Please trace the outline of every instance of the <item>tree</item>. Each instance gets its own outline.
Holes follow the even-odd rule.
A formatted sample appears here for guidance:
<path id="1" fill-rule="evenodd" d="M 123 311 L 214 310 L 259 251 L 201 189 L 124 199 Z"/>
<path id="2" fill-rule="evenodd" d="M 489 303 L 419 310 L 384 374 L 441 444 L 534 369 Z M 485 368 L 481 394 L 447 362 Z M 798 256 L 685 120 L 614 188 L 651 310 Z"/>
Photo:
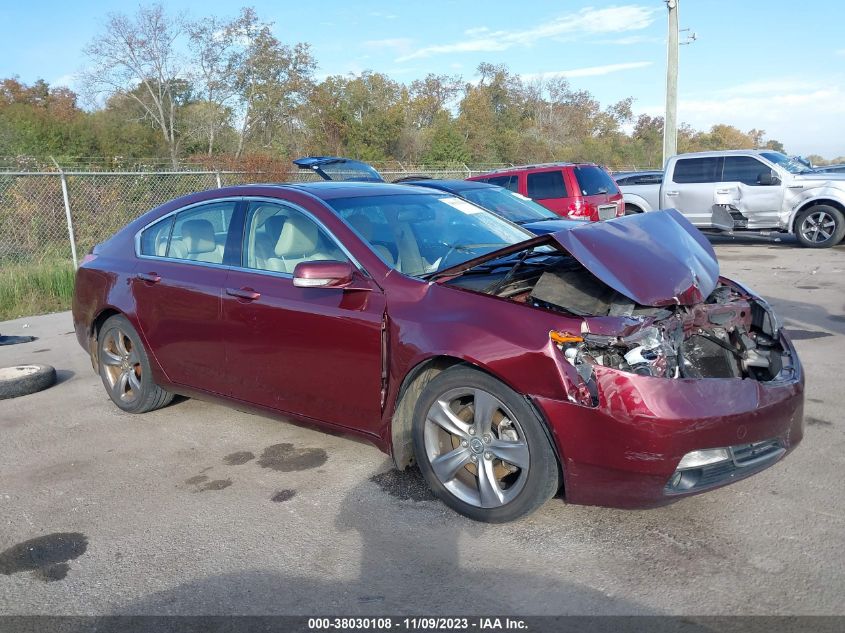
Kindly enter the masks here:
<path id="1" fill-rule="evenodd" d="M 232 81 L 239 59 L 240 25 L 238 20 L 227 22 L 211 16 L 188 23 L 186 28 L 192 64 L 195 69 L 190 75 L 196 91 L 202 96 L 202 102 L 193 104 L 185 119 L 187 132 L 193 138 L 206 140 L 208 157 L 213 154 L 215 141 L 220 131 L 227 124 L 230 113 L 228 104 L 237 93 L 236 84 Z"/>
<path id="2" fill-rule="evenodd" d="M 238 104 L 236 111 L 239 118 L 237 156 L 242 155 L 248 137 L 260 135 L 262 147 L 271 146 L 277 131 L 286 124 L 290 125 L 297 109 L 305 102 L 313 86 L 313 75 L 316 65 L 308 44 L 300 43 L 292 47 L 284 45 L 272 34 L 271 24 L 260 22 L 253 8 L 245 8 L 231 27 L 235 36 L 247 44 L 241 53 L 233 58 L 233 74 Z"/>
<path id="3" fill-rule="evenodd" d="M 146 7 L 140 7 L 134 17 L 118 14 L 110 14 L 103 33 L 93 39 L 84 51 L 92 65 L 83 73 L 83 80 L 92 92 L 100 94 L 125 94 L 138 103 L 144 114 L 159 131 L 168 149 L 173 167 L 178 167 L 177 90 L 184 90 L 175 43 L 181 32 L 178 21 L 170 19 L 159 4 Z"/>

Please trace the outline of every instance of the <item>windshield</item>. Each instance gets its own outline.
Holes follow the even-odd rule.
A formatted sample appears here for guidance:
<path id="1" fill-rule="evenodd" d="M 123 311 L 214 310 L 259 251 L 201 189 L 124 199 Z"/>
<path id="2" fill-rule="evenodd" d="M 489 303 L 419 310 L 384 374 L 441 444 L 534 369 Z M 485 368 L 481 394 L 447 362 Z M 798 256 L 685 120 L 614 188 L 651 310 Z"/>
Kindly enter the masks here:
<path id="1" fill-rule="evenodd" d="M 428 275 L 500 249 L 532 238 L 532 234 L 467 201 L 449 195 L 427 194 L 408 194 L 341 198 L 326 201 L 372 248 L 375 253 L 388 265 L 405 274 L 418 277 Z"/>
<path id="2" fill-rule="evenodd" d="M 761 155 L 765 158 L 793 174 L 811 173 L 812 170 L 798 161 L 790 158 L 783 154 L 778 152 L 762 152 Z"/>
<path id="3" fill-rule="evenodd" d="M 475 189 L 468 189 L 460 192 L 464 198 L 513 222 L 521 224 L 549 219 L 561 219 L 556 214 L 526 197 L 501 187 L 484 187 Z"/>

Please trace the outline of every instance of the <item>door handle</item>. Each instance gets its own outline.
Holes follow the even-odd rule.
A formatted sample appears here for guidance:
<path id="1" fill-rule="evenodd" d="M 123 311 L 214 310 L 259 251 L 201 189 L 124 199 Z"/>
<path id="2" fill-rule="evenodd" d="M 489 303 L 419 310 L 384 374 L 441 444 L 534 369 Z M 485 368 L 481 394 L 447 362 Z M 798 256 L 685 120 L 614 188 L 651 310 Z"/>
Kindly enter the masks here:
<path id="1" fill-rule="evenodd" d="M 735 192 L 737 190 L 733 189 L 717 189 L 715 193 L 718 194 L 730 194 Z"/>
<path id="2" fill-rule="evenodd" d="M 238 289 L 234 288 L 226 288 L 226 294 L 248 301 L 253 301 L 259 299 L 261 295 L 260 293 L 250 288 L 242 288 Z"/>
<path id="3" fill-rule="evenodd" d="M 674 197 L 679 195 L 679 191 L 667 191 L 666 190 L 665 195 L 669 197 Z"/>
<path id="4" fill-rule="evenodd" d="M 135 276 L 141 280 L 152 284 L 157 283 L 161 281 L 161 277 L 156 273 L 152 272 L 153 273 L 139 273 Z"/>

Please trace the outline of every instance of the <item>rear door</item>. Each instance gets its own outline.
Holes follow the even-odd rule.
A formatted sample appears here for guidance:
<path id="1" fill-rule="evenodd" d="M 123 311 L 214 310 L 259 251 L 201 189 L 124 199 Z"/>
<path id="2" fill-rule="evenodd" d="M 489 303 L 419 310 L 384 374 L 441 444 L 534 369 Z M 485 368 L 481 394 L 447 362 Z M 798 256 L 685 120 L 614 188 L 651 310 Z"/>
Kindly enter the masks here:
<path id="1" fill-rule="evenodd" d="M 140 260 L 131 290 L 135 298 L 137 319 L 148 348 L 172 382 L 216 393 L 226 393 L 226 373 L 222 340 L 224 333 L 220 318 L 222 290 L 227 272 L 226 252 L 232 250 L 230 235 L 239 201 L 231 199 L 205 203 L 185 209 L 159 221 L 142 232 L 139 247 Z"/>
<path id="2" fill-rule="evenodd" d="M 526 188 L 525 195 L 535 201 L 559 215 L 563 217 L 568 217 L 569 193 L 565 183 L 563 170 L 559 168 L 548 170 L 527 172 L 526 178 Z"/>
<path id="3" fill-rule="evenodd" d="M 761 174 L 771 173 L 771 167 L 752 156 L 725 156 L 721 180 L 716 190 L 716 194 L 732 198 L 730 204 L 738 209 L 748 221 L 747 228 L 754 229 L 772 228 L 778 226 L 778 218 L 783 199 L 783 189 L 780 183 L 765 185 L 761 183 Z"/>
<path id="4" fill-rule="evenodd" d="M 349 260 L 348 256 L 324 227 L 304 209 L 275 201 L 252 200 L 245 221 L 242 266 L 228 270 L 222 299 L 226 366 L 228 370 L 229 394 L 233 397 L 266 407 L 339 425 L 377 432 L 381 415 L 383 321 L 385 309 L 384 295 L 375 283 L 368 279 L 371 290 L 346 290 L 338 288 L 304 288 L 294 286 L 292 274 L 297 262 L 318 260 Z"/>
<path id="5" fill-rule="evenodd" d="M 713 207 L 715 200 L 715 194 L 722 167 L 722 158 L 718 157 L 677 158 L 670 180 L 665 180 L 663 184 L 662 208 L 675 208 L 687 218 L 694 226 L 706 228 L 712 226 Z"/>

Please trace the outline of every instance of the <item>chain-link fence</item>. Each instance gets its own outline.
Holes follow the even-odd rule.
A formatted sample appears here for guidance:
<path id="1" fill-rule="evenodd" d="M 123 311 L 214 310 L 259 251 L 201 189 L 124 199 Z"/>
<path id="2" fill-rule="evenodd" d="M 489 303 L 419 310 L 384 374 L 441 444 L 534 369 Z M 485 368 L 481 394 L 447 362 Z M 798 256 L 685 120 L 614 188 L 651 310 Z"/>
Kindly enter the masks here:
<path id="1" fill-rule="evenodd" d="M 308 170 L 296 170 L 279 173 L 262 171 L 63 171 L 0 171 L 0 320 L 24 315 L 69 308 L 72 293 L 74 272 L 78 262 L 90 248 L 145 212 L 173 198 L 207 189 L 253 182 L 302 182 L 319 180 L 319 176 Z M 422 165 L 393 162 L 375 165 L 387 182 L 410 176 L 464 179 L 505 165 Z M 46 164 L 20 165 L 25 169 L 45 169 Z"/>

